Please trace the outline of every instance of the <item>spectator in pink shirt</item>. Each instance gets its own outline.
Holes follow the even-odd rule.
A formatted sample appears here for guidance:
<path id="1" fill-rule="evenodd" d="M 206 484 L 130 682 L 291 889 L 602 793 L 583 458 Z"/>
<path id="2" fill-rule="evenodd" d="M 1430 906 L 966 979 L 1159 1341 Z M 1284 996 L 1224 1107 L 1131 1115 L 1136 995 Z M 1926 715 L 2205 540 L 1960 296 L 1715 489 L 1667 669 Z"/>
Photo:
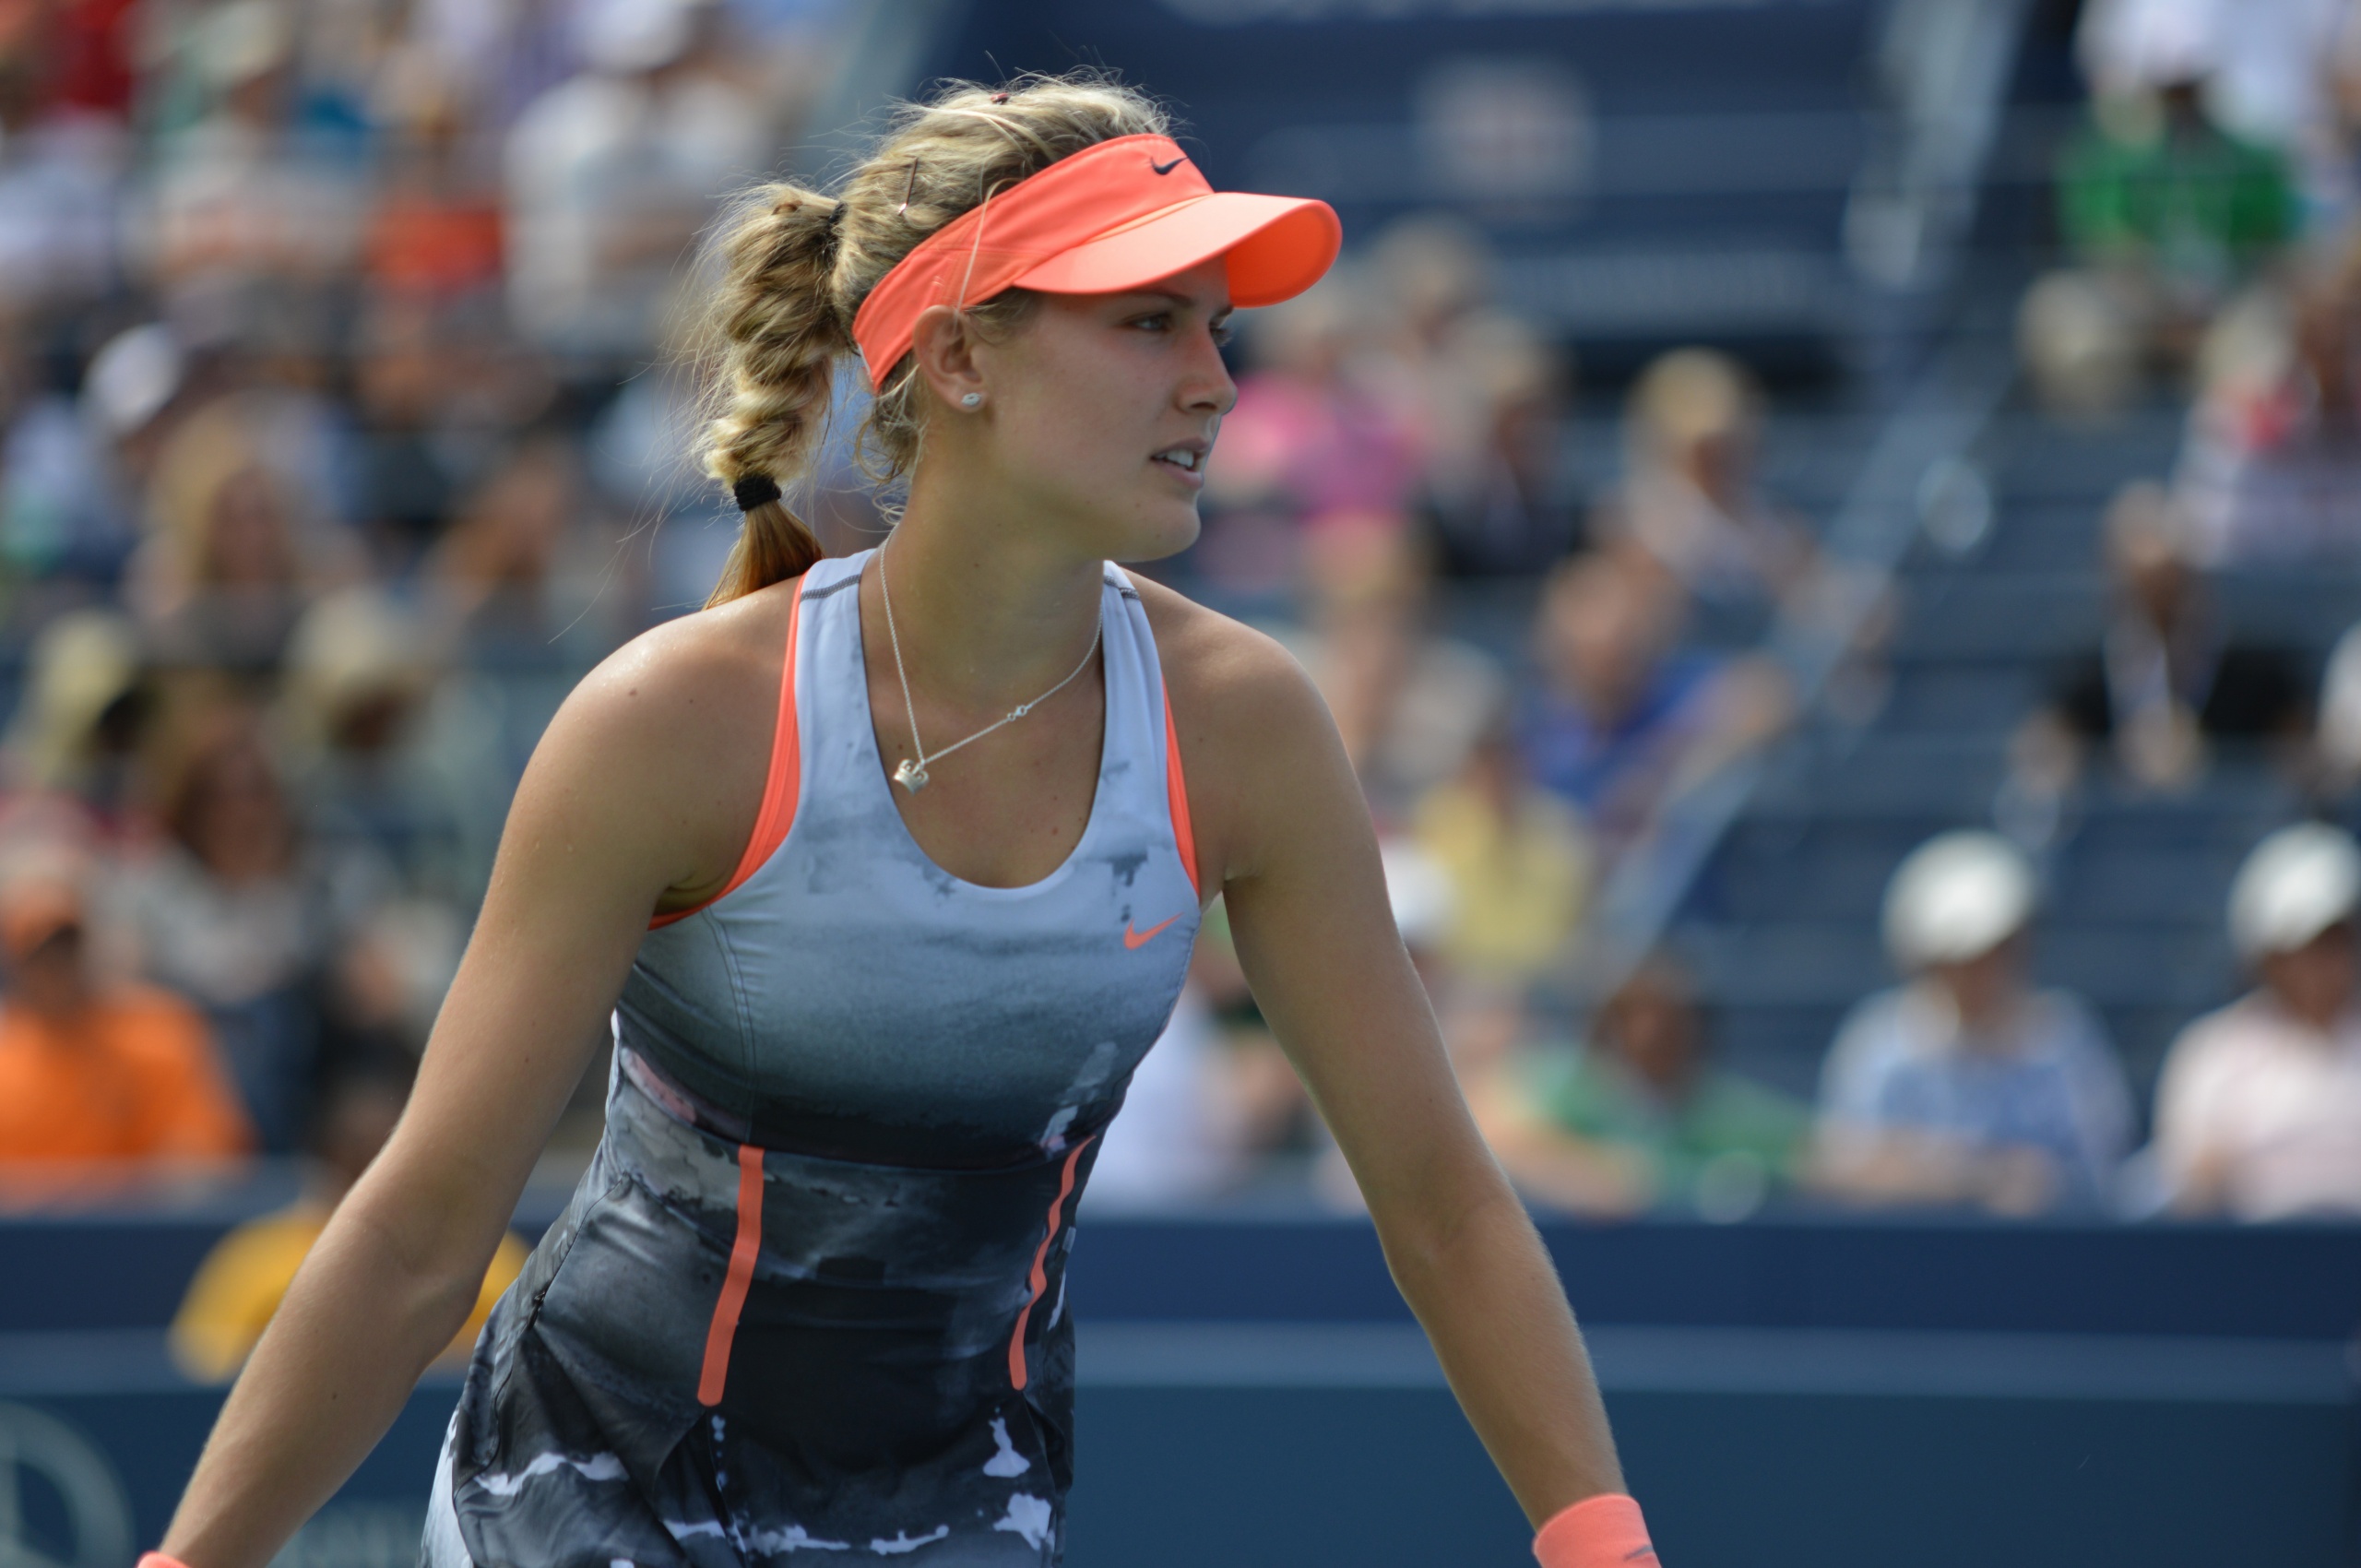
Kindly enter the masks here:
<path id="1" fill-rule="evenodd" d="M 1276 312 L 1259 340 L 1261 367 L 1241 381 L 1237 404 L 1223 422 L 1217 466 L 1211 471 L 1223 500 L 1277 508 L 1314 529 L 1358 527 L 1399 529 L 1421 470 L 1424 445 L 1410 411 L 1387 397 L 1353 362 L 1354 346 L 1367 337 L 1358 295 L 1347 286 L 1328 283 Z"/>
<path id="2" fill-rule="evenodd" d="M 2169 1051 L 2158 1091 L 2153 1153 L 2176 1210 L 2257 1220 L 2361 1213 L 2361 1010 L 2356 1010 L 2355 907 L 2361 900 L 2361 850 L 2343 830 L 2313 822 L 2282 829 L 2257 845 L 2233 885 L 2228 915 L 2232 941 L 2260 982 L 2246 997 L 2189 1025 Z"/>

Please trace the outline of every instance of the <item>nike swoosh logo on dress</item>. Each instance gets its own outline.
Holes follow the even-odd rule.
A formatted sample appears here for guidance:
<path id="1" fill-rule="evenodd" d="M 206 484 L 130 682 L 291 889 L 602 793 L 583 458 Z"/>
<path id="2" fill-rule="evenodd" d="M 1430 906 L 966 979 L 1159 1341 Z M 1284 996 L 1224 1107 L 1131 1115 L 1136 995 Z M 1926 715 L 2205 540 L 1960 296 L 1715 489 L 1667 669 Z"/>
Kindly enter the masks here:
<path id="1" fill-rule="evenodd" d="M 1157 175 L 1167 175 L 1186 160 L 1184 156 L 1164 164 L 1157 164 L 1151 158 L 1151 168 Z"/>
<path id="2" fill-rule="evenodd" d="M 1121 938 L 1127 949 L 1135 950 L 1144 945 L 1179 919 L 1177 914 L 1143 932 L 1136 932 L 1128 920 Z"/>

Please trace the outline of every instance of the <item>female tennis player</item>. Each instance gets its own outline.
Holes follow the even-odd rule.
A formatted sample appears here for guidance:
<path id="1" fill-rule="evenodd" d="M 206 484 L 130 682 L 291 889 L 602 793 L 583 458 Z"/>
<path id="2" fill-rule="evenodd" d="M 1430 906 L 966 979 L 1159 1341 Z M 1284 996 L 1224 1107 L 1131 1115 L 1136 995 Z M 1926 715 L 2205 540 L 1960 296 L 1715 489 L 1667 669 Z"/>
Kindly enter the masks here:
<path id="1" fill-rule="evenodd" d="M 1074 1207 L 1130 1075 L 1175 1005 L 1204 903 L 1223 895 L 1254 990 L 1351 1162 L 1402 1290 L 1555 1568 L 1653 1562 L 1573 1322 L 1543 1247 L 1465 1113 L 1426 1002 L 1392 924 L 1368 813 L 1326 711 L 1298 667 L 1269 640 L 1107 564 L 1171 555 L 1196 537 L 1203 467 L 1235 391 L 1219 352 L 1233 307 L 1275 303 L 1311 286 L 1337 253 L 1337 220 L 1321 202 L 1212 191 L 1146 99 L 1097 78 L 956 89 L 909 113 L 835 197 L 775 184 L 749 203 L 722 244 L 720 398 L 704 459 L 744 509 L 742 538 L 707 609 L 645 634 L 586 678 L 549 729 L 516 799 L 487 901 L 397 1133 L 336 1215 L 236 1386 L 152 1568 L 258 1568 L 363 1457 L 462 1321 L 533 1161 L 611 1015 L 616 1047 L 605 1137 L 575 1196 L 481 1336 L 433 1487 L 424 1553 L 433 1568 L 720 1567 L 815 1551 L 957 1566 L 1057 1563 L 1072 1465 L 1073 1327 L 1062 1302 Z M 815 448 L 840 354 L 857 349 L 877 390 L 865 432 L 908 493 L 882 548 L 827 561 L 779 498 Z"/>

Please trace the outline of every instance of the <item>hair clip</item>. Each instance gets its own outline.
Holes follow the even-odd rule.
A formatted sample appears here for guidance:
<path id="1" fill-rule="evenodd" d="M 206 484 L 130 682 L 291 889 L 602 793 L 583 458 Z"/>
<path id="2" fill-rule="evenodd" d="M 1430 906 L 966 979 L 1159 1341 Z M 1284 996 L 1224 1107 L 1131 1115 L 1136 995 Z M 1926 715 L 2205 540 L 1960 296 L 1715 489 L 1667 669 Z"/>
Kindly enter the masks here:
<path id="1" fill-rule="evenodd" d="M 966 293 L 972 279 L 989 215 L 990 203 L 998 186 L 986 190 L 978 213 L 969 258 L 961 281 L 955 311 L 964 313 Z"/>
<path id="2" fill-rule="evenodd" d="M 1010 101 L 1011 94 L 1006 91 L 999 91 L 991 95 L 991 101 L 996 105 L 1004 104 Z"/>
<path id="3" fill-rule="evenodd" d="M 914 159 L 910 161 L 904 196 L 897 210 L 897 216 L 906 215 L 914 191 L 915 178 L 919 160 Z"/>

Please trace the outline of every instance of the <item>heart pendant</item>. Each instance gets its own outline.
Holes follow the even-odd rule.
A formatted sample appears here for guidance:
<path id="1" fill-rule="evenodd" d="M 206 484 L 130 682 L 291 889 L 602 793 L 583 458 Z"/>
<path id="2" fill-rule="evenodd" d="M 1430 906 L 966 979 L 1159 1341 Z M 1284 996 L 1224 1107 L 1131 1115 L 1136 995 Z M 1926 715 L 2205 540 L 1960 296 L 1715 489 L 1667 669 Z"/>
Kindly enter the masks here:
<path id="1" fill-rule="evenodd" d="M 894 775 L 894 780 L 914 794 L 924 789 L 929 781 L 929 774 L 915 759 L 906 758 L 898 766 Z"/>

